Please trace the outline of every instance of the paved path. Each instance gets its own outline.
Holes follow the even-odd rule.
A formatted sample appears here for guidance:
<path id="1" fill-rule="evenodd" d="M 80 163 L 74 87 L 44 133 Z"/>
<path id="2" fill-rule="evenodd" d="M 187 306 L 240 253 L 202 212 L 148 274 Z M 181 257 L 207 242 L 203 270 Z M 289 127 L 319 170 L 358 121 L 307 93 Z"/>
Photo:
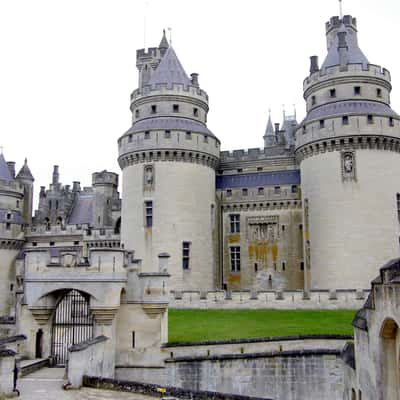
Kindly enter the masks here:
<path id="1" fill-rule="evenodd" d="M 154 397 L 150 397 L 137 394 L 133 394 L 121 392 L 109 391 L 88 388 L 84 388 L 80 390 L 63 390 L 62 386 L 64 382 L 64 376 L 65 370 L 62 368 L 44 368 L 18 380 L 18 388 L 21 394 L 19 399 L 24 400 L 145 400 L 154 399 Z"/>

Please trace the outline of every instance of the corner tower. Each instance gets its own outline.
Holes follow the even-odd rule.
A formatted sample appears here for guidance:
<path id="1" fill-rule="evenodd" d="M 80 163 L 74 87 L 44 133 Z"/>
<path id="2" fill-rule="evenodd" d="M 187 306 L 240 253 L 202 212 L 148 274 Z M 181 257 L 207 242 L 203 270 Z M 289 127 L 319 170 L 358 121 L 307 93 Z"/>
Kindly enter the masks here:
<path id="1" fill-rule="evenodd" d="M 208 107 L 208 96 L 199 86 L 197 73 L 188 78 L 173 48 L 165 41 L 165 34 L 159 48 L 142 49 L 137 51 L 137 64 L 139 71 L 139 88 L 131 94 L 132 127 L 119 140 L 119 164 L 123 172 L 123 194 L 121 232 L 121 240 L 127 250 L 135 250 L 135 259 L 142 259 L 142 272 L 153 272 L 158 270 L 158 255 L 166 252 L 170 254 L 171 289 L 194 288 L 209 289 L 215 286 L 215 253 L 213 239 L 216 231 L 215 182 L 215 169 L 218 163 L 220 148 L 220 142 L 206 126 Z M 144 65 L 151 72 L 143 76 Z"/>
<path id="2" fill-rule="evenodd" d="M 374 278 L 378 272 L 376 267 L 399 255 L 400 153 L 400 118 L 390 107 L 390 95 L 391 87 L 389 70 L 370 63 L 358 45 L 356 19 L 348 15 L 342 18 L 334 17 L 326 24 L 328 54 L 320 69 L 316 55 L 311 58 L 310 76 L 304 80 L 304 95 L 307 105 L 307 115 L 298 128 L 296 134 L 296 155 L 300 163 L 304 217 L 306 280 L 311 288 L 368 288 L 368 282 Z"/>

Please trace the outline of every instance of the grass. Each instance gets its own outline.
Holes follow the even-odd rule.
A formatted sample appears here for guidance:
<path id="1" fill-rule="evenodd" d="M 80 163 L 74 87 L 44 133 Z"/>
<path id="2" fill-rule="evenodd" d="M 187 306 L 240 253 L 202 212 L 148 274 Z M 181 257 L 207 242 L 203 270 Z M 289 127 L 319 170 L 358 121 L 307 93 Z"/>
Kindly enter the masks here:
<path id="1" fill-rule="evenodd" d="M 288 336 L 310 334 L 354 334 L 351 323 L 356 312 L 352 310 L 225 310 L 187 310 L 169 309 L 169 343 L 233 339 L 278 336 Z"/>

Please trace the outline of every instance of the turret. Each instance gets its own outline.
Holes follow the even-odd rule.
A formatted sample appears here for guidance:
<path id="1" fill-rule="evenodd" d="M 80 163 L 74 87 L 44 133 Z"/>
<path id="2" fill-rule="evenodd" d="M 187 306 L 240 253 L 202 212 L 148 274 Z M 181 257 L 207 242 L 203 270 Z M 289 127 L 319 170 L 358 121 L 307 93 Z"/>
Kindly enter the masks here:
<path id="1" fill-rule="evenodd" d="M 16 180 L 22 185 L 24 189 L 24 193 L 23 208 L 22 214 L 26 224 L 32 224 L 33 200 L 33 188 L 34 178 L 29 168 L 27 162 L 26 157 L 24 163 L 17 175 Z"/>
<path id="2" fill-rule="evenodd" d="M 399 255 L 398 236 L 399 224 L 397 214 L 396 194 L 400 191 L 400 156 L 397 150 L 400 145 L 400 118 L 390 107 L 391 84 L 389 71 L 376 65 L 370 64 L 358 44 L 356 19 L 349 15 L 342 18 L 334 17 L 326 24 L 328 53 L 320 69 L 316 56 L 311 57 L 310 75 L 304 80 L 304 96 L 307 107 L 307 114 L 296 130 L 296 155 L 300 164 L 304 212 L 305 274 L 306 281 L 311 288 L 331 288 L 334 281 L 337 288 L 367 288 L 369 283 L 376 275 L 378 266 Z"/>
<path id="3" fill-rule="evenodd" d="M 207 127 L 208 95 L 199 87 L 198 74 L 194 74 L 189 78 L 171 45 L 167 47 L 163 36 L 161 48 L 138 51 L 139 87 L 131 95 L 132 126 L 119 140 L 119 164 L 123 172 L 123 194 L 121 239 L 126 249 L 135 251 L 135 257 L 142 259 L 143 272 L 151 272 L 157 269 L 159 253 L 168 252 L 171 256 L 171 287 L 212 288 L 215 262 L 212 234 L 215 228 L 211 223 L 210 213 L 215 211 L 215 169 L 218 163 L 220 142 Z M 144 80 L 143 71 L 146 57 L 153 60 L 151 75 Z M 189 264 L 183 262 L 183 257 L 190 259 Z"/>
<path id="4" fill-rule="evenodd" d="M 272 122 L 271 118 L 271 114 L 269 111 L 269 116 L 265 133 L 264 137 L 264 146 L 265 148 L 273 146 L 277 144 L 277 140 Z"/>

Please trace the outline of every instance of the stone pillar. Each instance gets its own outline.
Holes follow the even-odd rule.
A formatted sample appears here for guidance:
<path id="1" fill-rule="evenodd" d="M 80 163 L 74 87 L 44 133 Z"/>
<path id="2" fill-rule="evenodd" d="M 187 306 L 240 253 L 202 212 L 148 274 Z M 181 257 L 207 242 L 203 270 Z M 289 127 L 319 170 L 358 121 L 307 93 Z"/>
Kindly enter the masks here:
<path id="1" fill-rule="evenodd" d="M 11 395 L 13 392 L 13 373 L 15 358 L 16 353 L 12 350 L 4 348 L 0 349 L 0 397 L 5 396 Z"/>

